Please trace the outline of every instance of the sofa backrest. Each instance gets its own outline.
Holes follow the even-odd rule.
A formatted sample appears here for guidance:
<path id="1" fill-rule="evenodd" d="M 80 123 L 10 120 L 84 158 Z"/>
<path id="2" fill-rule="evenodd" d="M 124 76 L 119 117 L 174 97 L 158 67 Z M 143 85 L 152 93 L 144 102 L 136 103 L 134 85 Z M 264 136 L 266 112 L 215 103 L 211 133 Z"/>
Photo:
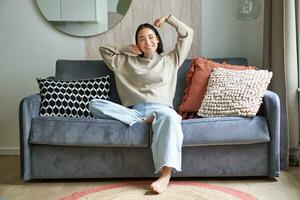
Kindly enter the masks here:
<path id="1" fill-rule="evenodd" d="M 111 79 L 111 86 L 110 95 L 111 99 L 110 100 L 116 103 L 120 104 L 120 100 L 116 89 L 116 86 L 113 72 L 112 72 L 102 60 L 66 60 L 60 59 L 62 60 L 57 60 L 56 64 L 55 79 L 58 80 L 69 80 L 86 79 L 98 77 L 103 76 L 110 75 Z"/>
<path id="2" fill-rule="evenodd" d="M 55 80 L 70 80 L 85 79 L 97 77 L 101 76 L 110 75 L 111 79 L 111 95 L 110 93 L 111 98 L 110 100 L 116 103 L 120 103 L 120 100 L 117 91 L 114 77 L 113 73 L 102 60 L 67 60 L 61 59 L 56 61 L 56 65 Z M 186 59 L 180 68 L 178 72 L 178 76 L 175 97 L 173 101 L 174 107 L 177 111 L 183 97 L 186 84 L 186 75 L 192 63 L 192 59 Z M 226 62 L 230 64 L 244 65 L 248 65 L 247 59 L 243 58 L 215 58 L 214 61 L 219 62 Z"/>

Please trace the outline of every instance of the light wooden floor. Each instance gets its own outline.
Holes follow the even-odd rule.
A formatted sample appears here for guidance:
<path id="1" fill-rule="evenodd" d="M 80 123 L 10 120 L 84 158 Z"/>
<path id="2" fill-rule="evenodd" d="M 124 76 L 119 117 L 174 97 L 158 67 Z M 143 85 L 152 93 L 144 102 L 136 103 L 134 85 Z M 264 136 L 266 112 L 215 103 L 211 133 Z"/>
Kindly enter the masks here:
<path id="1" fill-rule="evenodd" d="M 20 169 L 19 156 L 0 156 L 0 200 L 55 200 L 73 193 L 104 184 L 119 182 L 123 180 L 109 179 L 102 180 L 98 179 L 88 180 L 64 180 L 46 181 L 22 182 L 20 179 Z M 199 181 L 240 190 L 248 193 L 260 199 L 271 200 L 300 200 L 300 168 L 290 168 L 289 170 L 281 172 L 281 176 L 275 180 L 276 179 L 235 179 L 191 179 L 194 181 Z"/>

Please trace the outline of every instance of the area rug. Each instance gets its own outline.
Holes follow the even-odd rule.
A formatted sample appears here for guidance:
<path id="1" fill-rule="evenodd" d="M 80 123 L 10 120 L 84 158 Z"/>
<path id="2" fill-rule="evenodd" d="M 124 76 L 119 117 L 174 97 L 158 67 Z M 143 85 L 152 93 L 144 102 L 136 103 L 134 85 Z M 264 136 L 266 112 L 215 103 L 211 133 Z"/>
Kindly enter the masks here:
<path id="1" fill-rule="evenodd" d="M 171 181 L 167 190 L 163 193 L 158 195 L 153 193 L 149 191 L 149 184 L 152 182 L 139 181 L 134 182 L 127 182 L 105 185 L 92 188 L 83 191 L 77 192 L 65 197 L 64 197 L 59 200 L 128 200 L 162 200 L 166 199 L 179 200 L 214 200 L 218 199 L 227 200 L 258 200 L 253 196 L 245 192 L 227 187 L 220 186 L 212 184 L 204 183 L 193 181 Z"/>

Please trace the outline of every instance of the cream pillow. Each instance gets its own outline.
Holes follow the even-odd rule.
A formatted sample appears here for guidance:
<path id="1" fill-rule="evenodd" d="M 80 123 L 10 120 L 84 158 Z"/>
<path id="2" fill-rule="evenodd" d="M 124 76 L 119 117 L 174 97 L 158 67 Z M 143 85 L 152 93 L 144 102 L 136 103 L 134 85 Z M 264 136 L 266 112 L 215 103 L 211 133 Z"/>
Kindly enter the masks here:
<path id="1" fill-rule="evenodd" d="M 212 117 L 235 116 L 239 116 L 252 117 L 256 115 L 262 102 L 262 98 L 270 82 L 273 73 L 266 70 L 233 70 L 221 68 L 215 68 L 211 74 L 208 85 L 207 91 L 197 114 L 203 117 Z"/>

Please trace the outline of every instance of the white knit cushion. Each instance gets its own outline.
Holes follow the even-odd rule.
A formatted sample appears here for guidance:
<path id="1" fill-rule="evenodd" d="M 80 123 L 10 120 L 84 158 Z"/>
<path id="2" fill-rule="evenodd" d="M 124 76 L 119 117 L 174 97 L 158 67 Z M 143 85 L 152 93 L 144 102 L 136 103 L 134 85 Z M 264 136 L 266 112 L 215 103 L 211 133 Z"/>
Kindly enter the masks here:
<path id="1" fill-rule="evenodd" d="M 203 117 L 212 117 L 235 116 L 239 116 L 252 117 L 256 115 L 262 102 L 262 98 L 267 87 L 270 82 L 273 73 L 266 70 L 245 70 L 241 71 L 237 70 L 232 70 L 221 68 L 215 68 L 211 75 L 208 85 L 207 91 L 204 98 L 200 108 L 197 114 Z"/>

